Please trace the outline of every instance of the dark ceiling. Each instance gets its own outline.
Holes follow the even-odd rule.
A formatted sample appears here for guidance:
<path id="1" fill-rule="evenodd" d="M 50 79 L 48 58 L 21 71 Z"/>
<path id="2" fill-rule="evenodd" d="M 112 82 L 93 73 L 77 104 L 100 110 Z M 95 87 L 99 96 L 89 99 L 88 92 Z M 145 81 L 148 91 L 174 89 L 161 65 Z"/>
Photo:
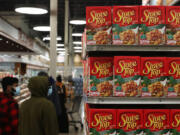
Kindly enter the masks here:
<path id="1" fill-rule="evenodd" d="M 85 19 L 85 7 L 88 6 L 104 6 L 123 5 L 140 5 L 142 4 L 141 0 L 69 0 L 70 16 L 69 20 L 74 19 Z M 15 8 L 16 5 L 21 4 L 27 3 L 34 4 L 38 4 L 46 6 L 48 8 L 50 8 L 50 0 L 0 0 L 0 15 L 3 15 L 4 17 L 13 15 L 15 18 L 15 16 L 19 16 L 19 14 L 14 14 L 13 12 Z M 45 25 L 49 25 L 49 14 L 45 14 L 47 15 L 35 15 L 37 16 L 29 15 L 23 16 L 23 21 L 30 29 L 29 33 L 28 34 L 34 37 L 38 37 L 37 36 L 42 39 L 45 36 L 49 35 L 49 32 L 35 32 L 32 30 L 33 26 L 40 25 L 38 24 Z M 64 18 L 65 0 L 58 0 L 58 35 L 63 37 L 63 41 L 64 39 Z M 83 32 L 85 26 L 73 26 L 73 32 Z M 79 40 L 79 38 L 73 38 L 73 40 Z M 20 29 L 22 29 L 21 26 Z"/>

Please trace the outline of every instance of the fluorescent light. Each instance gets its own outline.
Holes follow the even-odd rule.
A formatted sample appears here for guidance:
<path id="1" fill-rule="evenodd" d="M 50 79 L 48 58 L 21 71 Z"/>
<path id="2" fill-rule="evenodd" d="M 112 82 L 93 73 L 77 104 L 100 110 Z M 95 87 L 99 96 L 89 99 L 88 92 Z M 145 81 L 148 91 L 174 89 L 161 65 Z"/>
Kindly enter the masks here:
<path id="1" fill-rule="evenodd" d="M 78 25 L 82 25 L 86 24 L 86 21 L 84 20 L 72 20 L 71 19 L 70 24 Z"/>
<path id="2" fill-rule="evenodd" d="M 80 45 L 83 43 L 80 41 L 74 41 L 73 44 Z"/>
<path id="3" fill-rule="evenodd" d="M 73 52 L 80 53 L 83 51 L 81 50 L 76 50 Z"/>
<path id="4" fill-rule="evenodd" d="M 82 49 L 82 47 L 74 47 L 74 49 Z"/>
<path id="5" fill-rule="evenodd" d="M 48 40 L 48 42 L 51 38 L 48 36 L 49 37 L 44 37 L 43 40 L 44 41 Z M 61 41 L 62 40 L 62 36 L 61 38 L 60 36 L 56 38 L 58 40 L 56 41 Z"/>
<path id="6" fill-rule="evenodd" d="M 57 47 L 63 47 L 65 45 L 63 44 L 57 44 Z"/>
<path id="7" fill-rule="evenodd" d="M 0 41 L 4 39 L 0 38 Z"/>
<path id="8" fill-rule="evenodd" d="M 51 30 L 50 26 L 37 26 L 32 28 L 36 31 L 41 31 L 45 32 L 46 31 L 50 31 Z"/>
<path id="9" fill-rule="evenodd" d="M 56 50 L 60 51 L 64 51 L 66 49 L 64 48 L 57 48 Z"/>
<path id="10" fill-rule="evenodd" d="M 48 10 L 43 8 L 37 7 L 19 7 L 15 8 L 15 11 L 19 13 L 25 14 L 38 15 L 43 14 L 47 14 L 48 12 Z"/>
<path id="11" fill-rule="evenodd" d="M 77 37 L 81 37 L 82 35 L 82 33 L 72 33 L 72 36 Z"/>

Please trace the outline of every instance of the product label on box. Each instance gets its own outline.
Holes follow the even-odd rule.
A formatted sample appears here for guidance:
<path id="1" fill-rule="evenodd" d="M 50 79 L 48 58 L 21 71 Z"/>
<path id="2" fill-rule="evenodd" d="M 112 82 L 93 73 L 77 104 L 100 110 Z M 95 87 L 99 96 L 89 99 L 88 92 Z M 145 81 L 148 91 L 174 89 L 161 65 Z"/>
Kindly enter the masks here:
<path id="1" fill-rule="evenodd" d="M 142 45 L 160 45 L 165 43 L 165 8 L 162 6 L 141 6 L 140 9 L 140 28 L 139 33 L 140 31 L 139 37 L 141 46 Z"/>
<path id="2" fill-rule="evenodd" d="M 112 96 L 113 92 L 113 82 L 112 84 L 113 78 L 113 58 L 111 57 L 90 57 L 90 96 Z"/>
<path id="3" fill-rule="evenodd" d="M 138 96 L 139 93 L 138 92 L 140 81 L 140 57 L 136 56 L 118 56 L 114 57 L 114 71 L 115 75 L 114 84 L 114 96 L 124 96 L 131 97 Z"/>
<path id="4" fill-rule="evenodd" d="M 166 71 L 165 70 L 165 62 L 166 58 L 162 57 L 142 57 L 141 60 L 141 76 L 142 74 L 141 83 L 141 87 L 142 97 L 160 97 L 164 96 L 164 88 L 166 85 L 167 80 L 165 76 Z"/>
<path id="5" fill-rule="evenodd" d="M 166 43 L 169 45 L 180 45 L 180 28 L 179 30 L 180 24 L 180 8 L 175 6 L 167 6 L 166 9 L 166 25 L 167 23 L 166 28 L 166 39 L 167 39 Z"/>
<path id="6" fill-rule="evenodd" d="M 130 109 L 125 110 L 121 109 L 117 111 L 117 135 L 127 134 L 129 135 L 133 135 L 137 132 L 136 131 L 143 128 L 143 110 L 138 109 L 134 110 Z"/>
<path id="7" fill-rule="evenodd" d="M 131 6 L 114 6 L 113 9 L 113 44 L 122 45 L 131 45 L 138 44 L 138 28 L 139 24 L 138 19 L 139 15 L 138 10 L 139 8 L 135 6 L 129 7 Z"/>
<path id="8" fill-rule="evenodd" d="M 116 110 L 108 109 L 91 109 L 90 112 L 90 134 L 95 135 L 115 135 L 116 133 Z"/>
<path id="9" fill-rule="evenodd" d="M 180 96 L 180 58 L 175 57 L 173 58 L 167 58 L 167 69 L 168 75 L 167 79 L 168 78 L 166 90 L 168 93 L 168 97 L 175 97 Z"/>
<path id="10" fill-rule="evenodd" d="M 169 110 L 144 110 L 144 128 L 147 129 L 143 132 L 150 132 L 147 134 L 153 134 L 151 133 L 161 135 L 167 133 L 169 126 Z"/>
<path id="11" fill-rule="evenodd" d="M 86 24 L 87 32 L 86 30 L 87 40 L 87 45 L 99 45 L 104 44 L 102 45 L 111 44 L 112 27 L 110 26 L 112 25 L 111 18 L 111 7 L 105 6 L 101 7 L 87 7 L 86 10 Z"/>

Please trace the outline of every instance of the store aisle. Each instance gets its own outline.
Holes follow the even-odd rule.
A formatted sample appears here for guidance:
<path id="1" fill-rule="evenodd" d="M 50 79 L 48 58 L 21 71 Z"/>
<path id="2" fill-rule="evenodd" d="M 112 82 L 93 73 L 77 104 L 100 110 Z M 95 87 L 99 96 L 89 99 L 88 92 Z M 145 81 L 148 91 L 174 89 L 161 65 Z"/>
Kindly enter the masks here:
<path id="1" fill-rule="evenodd" d="M 58 134 L 61 135 L 84 135 L 82 130 L 80 128 L 80 131 L 76 132 L 73 127 L 70 127 L 70 132 L 66 134 L 62 133 Z"/>

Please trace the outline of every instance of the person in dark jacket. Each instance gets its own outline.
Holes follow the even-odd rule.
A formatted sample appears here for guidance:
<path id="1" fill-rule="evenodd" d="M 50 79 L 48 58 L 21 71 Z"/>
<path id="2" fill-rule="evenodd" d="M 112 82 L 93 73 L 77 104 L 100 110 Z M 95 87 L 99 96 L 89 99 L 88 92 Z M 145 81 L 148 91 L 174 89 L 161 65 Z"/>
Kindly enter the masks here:
<path id="1" fill-rule="evenodd" d="M 49 88 L 50 86 L 50 84 L 48 80 L 48 77 L 34 77 L 29 80 L 29 82 L 28 87 L 31 92 L 31 98 L 23 103 L 22 104 L 20 109 L 19 122 L 19 135 L 58 135 L 58 126 L 57 117 L 54 105 L 53 106 L 52 102 L 47 99 L 47 95 L 51 93 Z"/>
<path id="2" fill-rule="evenodd" d="M 43 71 L 42 71 L 38 73 L 38 76 L 42 76 L 50 78 L 49 79 L 50 84 L 52 87 L 52 94 L 48 95 L 47 99 L 48 98 L 51 102 L 52 100 L 52 102 L 54 105 L 56 109 L 57 116 L 59 117 L 61 115 L 62 109 L 60 106 L 60 104 L 59 100 L 60 102 L 56 87 L 56 83 L 54 79 L 51 77 L 49 77 L 47 73 Z"/>
<path id="3" fill-rule="evenodd" d="M 67 111 L 65 106 L 66 98 L 66 90 L 65 86 L 62 82 L 62 79 L 60 75 L 58 77 L 57 75 L 56 81 L 57 79 L 56 85 L 59 97 L 60 103 L 60 107 L 62 108 L 62 112 L 60 116 L 59 118 L 58 116 L 59 126 L 59 132 L 62 133 L 68 133 L 69 131 L 69 125 Z"/>

